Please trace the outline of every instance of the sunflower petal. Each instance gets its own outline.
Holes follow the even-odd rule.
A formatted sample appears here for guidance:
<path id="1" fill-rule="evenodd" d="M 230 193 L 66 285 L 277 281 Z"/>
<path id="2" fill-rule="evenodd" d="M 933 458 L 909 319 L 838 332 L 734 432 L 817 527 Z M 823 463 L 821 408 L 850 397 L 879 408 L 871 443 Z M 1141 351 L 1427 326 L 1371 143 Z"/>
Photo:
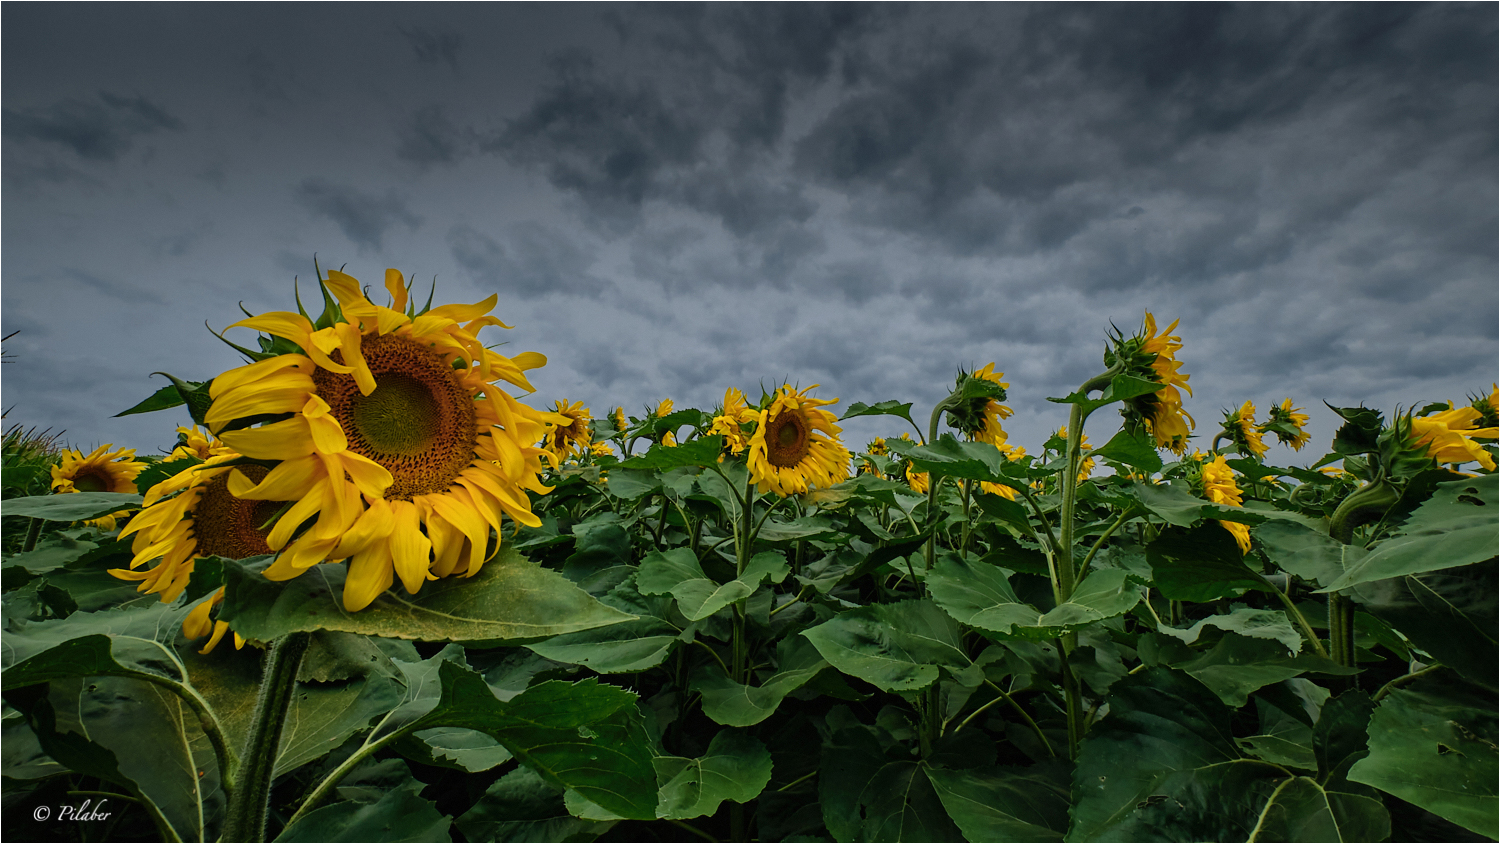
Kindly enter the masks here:
<path id="1" fill-rule="evenodd" d="M 429 573 L 429 565 L 432 543 L 421 531 L 418 508 L 409 501 L 396 501 L 391 505 L 394 512 L 395 525 L 390 541 L 391 552 L 395 570 L 408 593 L 415 594 L 424 582 L 432 577 Z"/>

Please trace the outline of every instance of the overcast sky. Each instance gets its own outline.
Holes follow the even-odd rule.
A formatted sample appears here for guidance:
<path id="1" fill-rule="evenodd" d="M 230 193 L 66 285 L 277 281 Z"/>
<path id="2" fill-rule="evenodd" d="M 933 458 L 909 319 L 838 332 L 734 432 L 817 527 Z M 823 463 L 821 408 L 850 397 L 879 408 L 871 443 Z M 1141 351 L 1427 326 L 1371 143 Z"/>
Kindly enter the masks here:
<path id="1" fill-rule="evenodd" d="M 798 382 L 842 402 L 914 401 L 921 422 L 959 368 L 995 362 L 1010 383 L 1012 441 L 1034 450 L 1067 413 L 1049 402 L 1097 372 L 1108 325 L 1134 331 L 1146 309 L 1180 326 L 1202 448 L 1227 407 L 1292 399 L 1313 413 L 1314 446 L 1299 457 L 1275 447 L 1268 460 L 1301 463 L 1323 454 L 1336 425 L 1322 401 L 1384 409 L 1489 392 L 1497 360 L 1497 5 L 806 5 L 7 4 L 3 6 L 3 317 L 5 422 L 64 429 L 71 444 L 167 449 L 185 412 L 111 418 L 166 383 L 153 370 L 203 380 L 242 362 L 211 334 L 249 311 L 292 310 L 292 278 L 313 279 L 313 256 L 380 289 L 387 266 L 437 285 L 437 302 L 472 302 L 498 292 L 497 314 L 515 329 L 486 329 L 486 340 L 548 355 L 530 403 L 581 399 L 599 414 L 663 399 L 711 410 L 727 388 Z M 850 420 L 849 445 L 902 429 L 896 420 Z M 1107 412 L 1090 429 L 1099 444 L 1119 426 Z"/>

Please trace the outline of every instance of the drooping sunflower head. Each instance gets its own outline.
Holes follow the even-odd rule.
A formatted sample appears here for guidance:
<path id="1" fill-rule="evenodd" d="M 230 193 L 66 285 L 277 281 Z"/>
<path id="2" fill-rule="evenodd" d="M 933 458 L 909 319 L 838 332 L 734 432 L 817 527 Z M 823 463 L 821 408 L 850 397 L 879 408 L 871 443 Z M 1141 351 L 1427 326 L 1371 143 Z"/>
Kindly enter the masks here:
<path id="1" fill-rule="evenodd" d="M 674 407 L 673 399 L 665 398 L 658 404 L 654 408 L 648 405 L 645 422 L 648 431 L 654 431 L 656 422 L 661 419 L 672 414 Z M 659 433 L 648 433 L 648 438 L 666 447 L 676 446 L 674 431 L 666 430 Z"/>
<path id="2" fill-rule="evenodd" d="M 1234 507 L 1242 507 L 1242 493 L 1235 480 L 1233 471 L 1226 463 L 1223 455 L 1216 455 L 1212 461 L 1200 463 L 1196 476 L 1190 476 L 1195 488 L 1201 496 L 1214 503 Z M 1242 553 L 1249 553 L 1251 545 L 1249 525 L 1227 520 L 1219 520 L 1219 524 L 1233 536 Z M 1201 460 L 1203 456 L 1195 454 Z"/>
<path id="3" fill-rule="evenodd" d="M 125 526 L 120 537 L 134 535 L 130 568 L 109 570 L 117 578 L 139 582 L 138 591 L 159 595 L 164 602 L 175 601 L 187 587 L 197 559 L 209 556 L 239 559 L 273 553 L 267 542 L 272 523 L 284 505 L 276 501 L 240 499 L 230 491 L 231 476 L 237 472 L 253 483 L 264 479 L 270 471 L 262 465 L 236 464 L 242 456 L 211 440 L 212 455 L 153 486 L 144 497 L 144 509 Z M 215 634 L 203 653 L 213 649 L 228 627 L 206 627 L 210 607 L 202 604 L 184 623 L 184 635 L 194 638 Z M 141 567 L 154 562 L 148 570 Z"/>
<path id="4" fill-rule="evenodd" d="M 1476 440 L 1495 441 L 1500 432 L 1495 426 L 1477 427 L 1482 421 L 1482 412 L 1472 406 L 1455 408 L 1450 401 L 1446 410 L 1423 416 L 1408 416 L 1398 420 L 1398 426 L 1404 430 L 1407 447 L 1415 449 L 1425 448 L 1426 456 L 1442 464 L 1457 465 L 1477 460 L 1485 470 L 1496 471 L 1497 463 L 1492 451 Z"/>
<path id="5" fill-rule="evenodd" d="M 589 448 L 592 439 L 591 412 L 579 402 L 570 402 L 566 399 L 558 399 L 555 404 L 555 413 L 567 419 L 567 424 L 559 424 L 552 428 L 547 437 L 547 449 L 561 462 L 576 454 L 580 454 Z"/>
<path id="6" fill-rule="evenodd" d="M 104 444 L 85 457 L 79 450 L 68 449 L 61 451 L 59 462 L 51 467 L 51 488 L 54 493 L 97 492 L 136 493 L 135 479 L 148 464 L 134 459 L 135 449 L 113 449 L 113 444 Z M 115 528 L 117 520 L 127 514 L 129 510 L 122 510 L 84 523 L 107 532 Z"/>
<path id="7" fill-rule="evenodd" d="M 804 493 L 813 488 L 826 488 L 848 478 L 850 454 L 838 438 L 841 430 L 833 413 L 820 409 L 838 401 L 817 399 L 807 395 L 817 384 L 802 391 L 784 384 L 757 415 L 755 432 L 749 440 L 747 464 L 752 478 L 761 493 L 771 490 L 782 496 Z"/>
<path id="8" fill-rule="evenodd" d="M 195 424 L 190 427 L 177 427 L 177 445 L 166 458 L 167 462 L 187 458 L 206 459 L 214 454 L 214 449 L 223 445 Z"/>
<path id="9" fill-rule="evenodd" d="M 458 573 L 474 574 L 492 553 L 491 533 L 500 536 L 505 518 L 529 527 L 539 524 L 524 491 L 547 492 L 539 477 L 544 463 L 555 459 L 538 444 L 552 425 L 569 424 L 565 417 L 537 411 L 517 401 L 498 382 L 533 390 L 524 372 L 545 364 L 544 356 L 529 352 L 506 358 L 483 345 L 476 336 L 486 326 L 508 327 L 490 314 L 497 297 L 473 305 L 411 306 L 401 273 L 387 270 L 391 307 L 373 305 L 354 278 L 334 270 L 323 282 L 327 307 L 315 323 L 303 313 L 274 312 L 242 320 L 229 327 L 246 327 L 274 335 L 263 355 L 244 350 L 255 362 L 213 378 L 206 420 L 211 430 L 239 454 L 275 465 L 262 480 L 233 472 L 229 491 L 245 499 L 293 502 L 266 537 L 278 559 L 263 574 L 272 579 L 288 579 L 323 561 L 350 560 L 343 601 L 350 612 L 364 607 L 398 578 L 414 594 L 426 580 Z"/>
<path id="10" fill-rule="evenodd" d="M 925 494 L 929 491 L 929 475 L 927 472 L 915 471 L 913 466 L 908 460 L 905 465 L 904 473 L 908 484 L 914 492 Z"/>
<path id="11" fill-rule="evenodd" d="M 1481 428 L 1492 428 L 1500 426 L 1500 413 L 1496 411 L 1500 406 L 1500 385 L 1492 385 L 1492 392 L 1487 396 L 1471 396 L 1471 407 L 1480 413 L 1480 417 L 1477 425 Z"/>
<path id="12" fill-rule="evenodd" d="M 1269 448 L 1264 444 L 1261 432 L 1256 426 L 1254 405 L 1252 401 L 1246 400 L 1241 407 L 1233 411 L 1225 411 L 1223 426 L 1220 436 L 1231 441 L 1237 452 L 1243 456 L 1260 459 Z"/>
<path id="13" fill-rule="evenodd" d="M 757 412 L 748 407 L 744 394 L 739 389 L 731 387 L 726 390 L 723 403 L 713 418 L 710 433 L 725 437 L 724 446 L 728 453 L 737 455 L 743 452 L 748 445 L 750 436 L 745 428 L 752 427 L 757 417 Z"/>
<path id="14" fill-rule="evenodd" d="M 997 446 L 1006 442 L 1008 436 L 1001 426 L 1001 420 L 1012 416 L 1012 410 L 1001 402 L 1005 400 L 1008 383 L 1002 380 L 1004 373 L 993 372 L 995 364 L 992 362 L 972 372 L 960 371 L 953 394 L 948 401 L 947 423 L 971 440 L 991 443 Z"/>
<path id="15" fill-rule="evenodd" d="M 1293 407 L 1291 398 L 1286 398 L 1280 405 L 1272 404 L 1269 409 L 1267 422 L 1258 427 L 1258 431 L 1263 434 L 1270 433 L 1275 435 L 1279 443 L 1290 446 L 1294 451 L 1298 451 L 1310 441 L 1310 435 L 1305 430 L 1309 417 L 1302 409 Z"/>
<path id="16" fill-rule="evenodd" d="M 617 407 L 610 417 L 617 432 L 623 432 L 627 430 L 628 426 L 627 418 L 622 407 Z"/>
<path id="17" fill-rule="evenodd" d="M 592 456 L 597 457 L 613 456 L 614 452 L 611 446 L 608 442 L 595 442 L 590 447 L 590 452 Z"/>
<path id="18" fill-rule="evenodd" d="M 889 453 L 888 447 L 884 438 L 877 437 L 866 445 L 866 453 L 878 456 L 883 456 Z"/>
<path id="19" fill-rule="evenodd" d="M 1184 411 L 1181 390 L 1192 391 L 1188 383 L 1190 376 L 1179 371 L 1182 364 L 1174 357 L 1182 347 L 1181 338 L 1172 334 L 1179 322 L 1175 321 L 1164 331 L 1158 332 L 1154 315 L 1146 311 L 1141 332 L 1132 337 L 1114 336 L 1105 356 L 1105 363 L 1113 368 L 1119 362 L 1122 373 L 1161 384 L 1161 389 L 1127 400 L 1123 412 L 1129 429 L 1144 426 L 1154 437 L 1158 447 L 1166 448 L 1179 455 L 1185 452 L 1189 435 L 1196 422 Z"/>

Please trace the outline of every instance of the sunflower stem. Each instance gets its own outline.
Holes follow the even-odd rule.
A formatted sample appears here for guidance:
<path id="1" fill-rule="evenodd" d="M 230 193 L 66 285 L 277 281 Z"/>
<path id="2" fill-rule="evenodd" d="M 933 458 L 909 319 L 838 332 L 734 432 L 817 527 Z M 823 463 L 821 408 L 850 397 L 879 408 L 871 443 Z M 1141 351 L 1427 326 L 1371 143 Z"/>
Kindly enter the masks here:
<path id="1" fill-rule="evenodd" d="M 264 674 L 247 734 L 245 748 L 240 755 L 242 767 L 238 786 L 231 796 L 222 837 L 224 841 L 261 842 L 265 840 L 265 828 L 274 768 L 286 715 L 296 686 L 296 677 L 301 660 L 310 643 L 311 633 L 295 631 L 274 642 L 267 655 Z"/>
<path id="2" fill-rule="evenodd" d="M 964 479 L 962 485 L 963 523 L 960 545 L 960 556 L 966 556 L 971 534 L 970 512 L 973 481 L 969 479 Z"/>
<path id="3" fill-rule="evenodd" d="M 39 518 L 30 518 L 27 533 L 23 545 L 22 552 L 30 552 L 34 549 L 39 539 L 44 520 Z"/>

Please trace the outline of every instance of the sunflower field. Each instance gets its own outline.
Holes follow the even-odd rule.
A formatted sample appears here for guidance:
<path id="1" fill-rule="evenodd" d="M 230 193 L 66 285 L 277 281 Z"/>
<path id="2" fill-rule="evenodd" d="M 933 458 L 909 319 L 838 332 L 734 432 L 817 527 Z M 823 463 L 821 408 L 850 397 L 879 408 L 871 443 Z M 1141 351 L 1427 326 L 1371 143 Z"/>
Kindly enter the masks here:
<path id="1" fill-rule="evenodd" d="M 8 430 L 4 440 L 3 800 L 6 838 L 48 841 L 1351 841 L 1496 840 L 1497 829 L 1497 392 L 1396 411 L 1332 407 L 1343 420 L 1327 454 L 1304 468 L 1272 459 L 1309 446 L 1306 410 L 1278 396 L 1259 420 L 1250 400 L 1211 426 L 1189 415 L 1181 339 L 1147 313 L 1136 333 L 1110 332 L 1098 375 L 1030 413 L 1055 416 L 1055 435 L 1028 448 L 1008 441 L 1005 375 L 993 364 L 959 373 L 950 395 L 929 410 L 895 399 L 839 402 L 787 383 L 753 397 L 728 384 L 717 408 L 675 408 L 670 399 L 633 413 L 529 396 L 542 353 L 501 355 L 478 339 L 497 303 L 420 305 L 400 272 L 387 270 L 383 300 L 344 272 L 319 273 L 318 307 L 247 316 L 221 334 L 246 360 L 226 373 L 185 373 L 126 413 L 171 410 L 185 423 L 170 455 L 145 457 L 109 444 L 85 455 L 34 431 Z M 875 416 L 889 433 L 862 446 L 844 441 L 840 420 Z"/>

